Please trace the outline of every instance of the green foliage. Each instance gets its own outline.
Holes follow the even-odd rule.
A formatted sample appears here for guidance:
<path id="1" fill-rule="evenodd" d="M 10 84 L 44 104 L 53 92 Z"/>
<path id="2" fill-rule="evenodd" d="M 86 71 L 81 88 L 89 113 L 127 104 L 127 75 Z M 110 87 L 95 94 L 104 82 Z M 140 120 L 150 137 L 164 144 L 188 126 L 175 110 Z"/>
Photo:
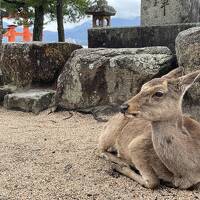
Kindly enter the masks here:
<path id="1" fill-rule="evenodd" d="M 74 22 L 78 21 L 85 16 L 85 12 L 87 8 L 91 5 L 92 1 L 88 0 L 65 0 L 64 3 L 64 10 L 63 8 L 64 13 L 63 13 L 65 17 L 65 20 L 70 22 Z"/>
<path id="2" fill-rule="evenodd" d="M 34 19 L 34 8 L 42 5 L 44 8 L 45 14 L 49 17 L 49 21 L 57 19 L 56 18 L 56 0 L 0 0 L 1 2 L 1 8 L 3 8 L 10 13 L 21 14 L 19 11 L 23 9 L 22 14 L 27 15 L 28 21 L 26 21 L 27 24 L 27 22 L 31 24 Z M 63 0 L 63 10 L 64 20 L 70 22 L 76 22 L 78 21 L 85 16 L 85 12 L 88 7 L 89 6 L 95 1 L 93 0 Z M 25 22 L 21 19 L 23 18 L 19 18 L 16 20 L 18 24 L 21 24 Z"/>
<path id="3" fill-rule="evenodd" d="M 33 7 L 30 6 L 32 5 L 27 2 L 29 1 L 17 0 L 0 0 L 1 2 L 1 8 L 2 8 L 8 12 L 10 16 L 14 16 L 15 20 L 15 22 L 13 23 L 20 25 L 25 24 L 23 25 L 28 25 L 32 24 L 34 17 L 34 11 Z"/>

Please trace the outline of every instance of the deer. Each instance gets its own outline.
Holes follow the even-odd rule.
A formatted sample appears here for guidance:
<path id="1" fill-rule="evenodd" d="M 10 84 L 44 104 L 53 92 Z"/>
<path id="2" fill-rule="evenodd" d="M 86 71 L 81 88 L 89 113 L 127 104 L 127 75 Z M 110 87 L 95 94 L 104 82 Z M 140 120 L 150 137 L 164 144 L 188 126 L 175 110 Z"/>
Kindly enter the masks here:
<path id="1" fill-rule="evenodd" d="M 200 71 L 196 71 L 183 76 L 183 68 L 179 67 L 160 78 L 156 78 L 148 82 L 143 85 L 140 92 L 128 101 L 121 105 L 121 112 L 112 118 L 108 123 L 105 130 L 101 135 L 99 139 L 99 147 L 102 157 L 114 163 L 113 168 L 122 174 L 134 180 L 145 187 L 153 189 L 159 186 L 161 180 L 169 184 L 170 186 L 182 189 L 187 189 L 197 185 L 200 181 L 200 125 L 197 121 L 182 113 L 182 105 L 183 97 L 185 93 L 199 77 Z M 139 175 L 135 170 L 139 170 Z M 113 154 L 116 150 L 117 154 Z"/>

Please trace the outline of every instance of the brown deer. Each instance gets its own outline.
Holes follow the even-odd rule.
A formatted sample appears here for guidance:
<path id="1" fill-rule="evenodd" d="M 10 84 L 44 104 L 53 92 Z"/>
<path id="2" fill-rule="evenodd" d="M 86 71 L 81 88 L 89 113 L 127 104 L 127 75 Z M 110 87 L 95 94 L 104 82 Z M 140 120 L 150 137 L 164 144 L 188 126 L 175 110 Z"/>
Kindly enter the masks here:
<path id="1" fill-rule="evenodd" d="M 115 163 L 115 169 L 125 175 L 133 179 L 148 188 L 153 188 L 159 185 L 159 179 L 172 183 L 176 187 L 186 189 L 200 182 L 200 124 L 189 117 L 183 116 L 181 107 L 183 97 L 186 91 L 194 82 L 198 78 L 200 71 L 193 72 L 185 76 L 181 76 L 182 72 L 182 68 L 178 68 L 161 78 L 154 79 L 143 85 L 142 89 L 137 95 L 121 106 L 122 111 L 125 116 L 119 114 L 110 121 L 105 131 L 101 136 L 99 140 L 99 146 L 105 157 Z M 109 149 L 114 148 L 118 151 L 118 156 L 109 153 Z M 140 173 L 139 175 L 129 167 L 134 166 Z"/>

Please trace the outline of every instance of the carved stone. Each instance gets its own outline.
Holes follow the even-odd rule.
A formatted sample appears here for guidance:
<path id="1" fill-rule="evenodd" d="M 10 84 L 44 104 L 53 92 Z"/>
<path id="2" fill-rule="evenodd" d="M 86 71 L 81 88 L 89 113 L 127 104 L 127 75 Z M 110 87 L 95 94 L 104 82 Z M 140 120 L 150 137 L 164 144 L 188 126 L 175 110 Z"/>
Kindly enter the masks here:
<path id="1" fill-rule="evenodd" d="M 141 5 L 141 22 L 142 26 L 160 25 L 171 24 L 186 23 L 199 22 L 200 16 L 199 18 L 200 5 L 200 1 L 198 0 L 142 0 Z"/>

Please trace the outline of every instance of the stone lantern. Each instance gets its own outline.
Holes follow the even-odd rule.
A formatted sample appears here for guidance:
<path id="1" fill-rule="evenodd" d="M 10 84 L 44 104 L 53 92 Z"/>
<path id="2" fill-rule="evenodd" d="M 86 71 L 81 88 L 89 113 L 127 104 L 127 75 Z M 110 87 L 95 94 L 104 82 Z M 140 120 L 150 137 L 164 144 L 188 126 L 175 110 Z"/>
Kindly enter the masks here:
<path id="1" fill-rule="evenodd" d="M 86 12 L 86 14 L 94 16 L 93 17 L 93 27 L 103 27 L 110 26 L 111 24 L 111 16 L 114 16 L 116 14 L 116 10 L 111 6 L 109 6 L 106 0 L 98 0 L 96 5 L 91 6 Z"/>

